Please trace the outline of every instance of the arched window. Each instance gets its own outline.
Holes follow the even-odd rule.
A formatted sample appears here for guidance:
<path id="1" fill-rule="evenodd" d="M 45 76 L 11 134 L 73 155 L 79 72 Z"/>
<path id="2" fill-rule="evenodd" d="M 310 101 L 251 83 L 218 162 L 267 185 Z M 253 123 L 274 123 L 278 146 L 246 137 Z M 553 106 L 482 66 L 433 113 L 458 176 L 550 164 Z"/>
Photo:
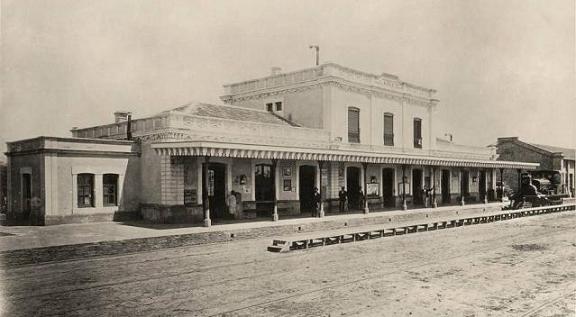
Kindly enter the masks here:
<path id="1" fill-rule="evenodd" d="M 360 143 L 360 128 L 359 123 L 360 115 L 359 117 L 360 111 L 360 109 L 353 107 L 349 107 L 348 110 L 348 142 L 351 143 Z"/>
<path id="2" fill-rule="evenodd" d="M 118 174 L 103 174 L 103 206 L 118 206 Z"/>
<path id="3" fill-rule="evenodd" d="M 422 148 L 422 142 L 423 144 L 422 135 L 422 120 L 419 118 L 414 118 L 414 147 L 417 148 Z"/>
<path id="4" fill-rule="evenodd" d="M 393 114 L 391 113 L 384 113 L 384 123 L 383 130 L 384 136 L 383 134 L 384 140 L 384 145 L 391 146 L 395 145 L 394 144 L 394 135 L 393 130 L 394 132 L 393 123 Z"/>
<path id="5" fill-rule="evenodd" d="M 94 207 L 94 174 L 88 174 L 77 174 L 77 203 L 79 208 L 83 208 Z"/>

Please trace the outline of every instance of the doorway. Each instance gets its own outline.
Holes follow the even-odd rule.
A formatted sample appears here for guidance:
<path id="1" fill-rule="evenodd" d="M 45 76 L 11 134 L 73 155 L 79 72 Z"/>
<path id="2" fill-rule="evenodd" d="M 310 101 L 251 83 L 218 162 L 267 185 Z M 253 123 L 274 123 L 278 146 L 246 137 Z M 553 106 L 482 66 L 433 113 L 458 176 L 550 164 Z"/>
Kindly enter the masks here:
<path id="1" fill-rule="evenodd" d="M 441 183 L 442 199 L 442 203 L 446 204 L 450 203 L 451 198 L 450 197 L 450 171 L 448 170 L 442 170 Z"/>
<path id="2" fill-rule="evenodd" d="M 382 171 L 382 193 L 384 202 L 384 206 L 389 207 L 395 207 L 394 192 L 394 174 L 395 170 L 391 168 L 384 168 Z"/>
<path id="3" fill-rule="evenodd" d="M 486 197 L 486 172 L 484 171 L 480 171 L 479 180 L 479 197 L 480 201 L 484 201 L 484 200 Z"/>
<path id="4" fill-rule="evenodd" d="M 465 198 L 469 196 L 469 172 L 467 171 L 462 171 L 461 174 L 461 196 Z"/>
<path id="5" fill-rule="evenodd" d="M 360 189 L 360 168 L 356 167 L 347 167 L 346 172 L 346 188 L 348 195 L 348 201 L 349 209 L 361 209 L 360 202 L 360 193 L 359 195 Z"/>
<path id="6" fill-rule="evenodd" d="M 21 196 L 22 216 L 25 221 L 30 221 L 30 217 L 32 209 L 31 202 L 32 197 L 31 174 L 27 173 L 23 173 L 25 174 L 21 174 L 21 178 L 22 182 L 21 185 L 22 187 Z"/>
<path id="7" fill-rule="evenodd" d="M 315 207 L 314 202 L 314 190 L 313 190 L 316 185 L 316 166 L 305 165 L 300 167 L 299 172 L 299 186 L 300 208 L 300 212 L 313 212 Z"/>
<path id="8" fill-rule="evenodd" d="M 207 191 L 210 210 L 210 215 L 212 219 L 224 219 L 228 213 L 226 209 L 226 165 L 221 163 L 209 163 L 207 170 L 208 177 L 207 182 Z"/>
<path id="9" fill-rule="evenodd" d="M 271 164 L 257 164 L 255 167 L 255 194 L 257 217 L 269 217 L 273 212 L 275 181 Z"/>
<path id="10" fill-rule="evenodd" d="M 420 169 L 413 169 L 412 172 L 412 180 L 413 188 L 412 186 L 413 194 L 413 204 L 416 205 L 421 205 L 423 204 L 422 181 L 422 170 Z"/>

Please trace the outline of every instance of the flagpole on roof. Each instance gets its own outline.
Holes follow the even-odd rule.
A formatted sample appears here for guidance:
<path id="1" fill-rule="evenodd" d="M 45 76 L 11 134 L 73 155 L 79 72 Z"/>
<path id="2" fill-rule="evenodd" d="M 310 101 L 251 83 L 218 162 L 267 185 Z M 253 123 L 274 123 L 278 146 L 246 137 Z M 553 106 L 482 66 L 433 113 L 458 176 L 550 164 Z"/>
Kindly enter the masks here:
<path id="1" fill-rule="evenodd" d="M 319 66 L 319 46 L 317 45 L 310 45 L 309 48 L 312 49 L 314 48 L 315 50 L 316 62 L 316 66 Z"/>

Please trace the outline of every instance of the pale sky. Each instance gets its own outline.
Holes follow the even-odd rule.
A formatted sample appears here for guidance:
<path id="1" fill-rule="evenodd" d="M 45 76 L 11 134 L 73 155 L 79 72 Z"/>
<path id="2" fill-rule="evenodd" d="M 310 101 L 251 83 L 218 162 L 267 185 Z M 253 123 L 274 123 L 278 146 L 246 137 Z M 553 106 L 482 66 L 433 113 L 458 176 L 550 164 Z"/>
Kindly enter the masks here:
<path id="1" fill-rule="evenodd" d="M 69 136 L 72 126 L 84 127 L 112 122 L 115 110 L 130 110 L 136 118 L 159 112 L 192 100 L 219 103 L 223 84 L 265 76 L 274 65 L 288 71 L 314 66 L 314 54 L 308 45 L 317 43 L 321 48 L 321 62 L 332 62 L 371 73 L 391 73 L 408 82 L 438 90 L 439 105 L 436 116 L 445 123 L 436 127 L 437 134 L 452 133 L 457 143 L 484 146 L 495 142 L 498 136 L 518 136 L 525 141 L 576 148 L 575 59 L 575 6 L 572 0 L 536 1 L 472 0 L 281 1 L 261 0 L 226 1 L 74 0 L 0 0 L 2 4 L 2 96 L 0 108 L 0 143 L 42 135 Z"/>

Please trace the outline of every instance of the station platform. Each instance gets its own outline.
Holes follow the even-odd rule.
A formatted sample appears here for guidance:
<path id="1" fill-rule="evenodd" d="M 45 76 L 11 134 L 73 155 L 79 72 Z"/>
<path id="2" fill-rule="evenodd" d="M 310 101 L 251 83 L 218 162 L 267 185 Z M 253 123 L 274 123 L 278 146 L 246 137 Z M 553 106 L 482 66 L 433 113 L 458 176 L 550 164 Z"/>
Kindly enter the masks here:
<path id="1" fill-rule="evenodd" d="M 300 218 L 286 219 L 275 222 L 270 220 L 217 224 L 210 227 L 174 225 L 153 225 L 139 222 L 125 223 L 108 222 L 104 223 L 69 224 L 40 227 L 0 227 L 0 264 L 21 265 L 83 258 L 95 256 L 116 255 L 150 251 L 162 249 L 258 238 L 284 236 L 302 233 L 342 229 L 365 226 L 418 223 L 453 217 L 469 217 L 488 214 L 501 210 L 503 203 L 495 203 L 390 211 L 374 211 L 367 214 L 352 214 L 332 215 L 321 218 Z"/>

